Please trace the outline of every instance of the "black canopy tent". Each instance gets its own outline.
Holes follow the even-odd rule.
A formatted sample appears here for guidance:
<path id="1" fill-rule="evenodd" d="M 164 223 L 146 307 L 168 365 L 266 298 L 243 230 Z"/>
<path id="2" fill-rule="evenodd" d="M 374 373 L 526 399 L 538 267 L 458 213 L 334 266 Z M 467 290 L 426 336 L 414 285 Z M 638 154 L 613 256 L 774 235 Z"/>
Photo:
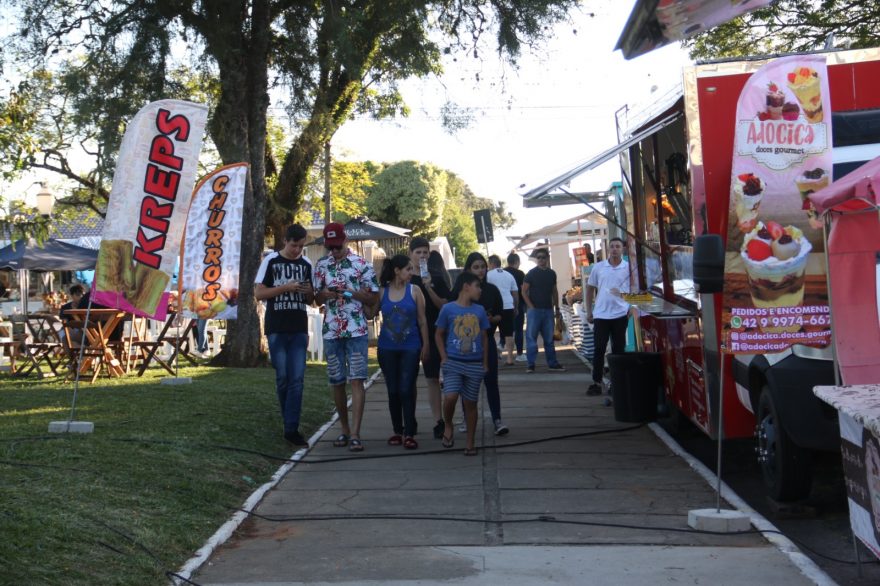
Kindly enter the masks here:
<path id="1" fill-rule="evenodd" d="M 34 242 L 19 240 L 15 243 L 0 249 L 0 270 L 33 270 L 37 271 L 78 270 L 94 269 L 97 261 L 98 251 L 70 244 L 58 240 L 50 239 L 41 245 Z"/>
<path id="2" fill-rule="evenodd" d="M 27 271 L 68 271 L 94 269 L 97 262 L 98 250 L 89 249 L 53 239 L 50 239 L 41 244 L 31 241 L 21 240 L 0 249 L 0 270 L 19 270 L 19 280 L 21 287 L 21 296 L 22 312 L 27 313 L 28 284 Z"/>

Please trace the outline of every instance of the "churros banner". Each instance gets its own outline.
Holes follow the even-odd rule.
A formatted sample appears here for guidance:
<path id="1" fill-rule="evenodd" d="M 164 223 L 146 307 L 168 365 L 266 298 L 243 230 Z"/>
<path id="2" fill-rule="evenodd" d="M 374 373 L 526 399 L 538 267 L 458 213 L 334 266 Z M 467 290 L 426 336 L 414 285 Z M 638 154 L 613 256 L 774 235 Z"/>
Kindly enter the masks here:
<path id="1" fill-rule="evenodd" d="M 831 342 L 830 317 L 827 296 L 822 225 L 808 198 L 809 194 L 828 185 L 832 178 L 831 106 L 825 57 L 820 55 L 786 57 L 771 62 L 756 71 L 745 84 L 737 105 L 726 254 L 723 327 L 725 352 L 737 354 L 757 354 L 781 352 L 795 343 L 824 348 Z"/>
<path id="2" fill-rule="evenodd" d="M 237 315 L 237 305 L 242 226 L 242 214 L 248 167 L 248 163 L 240 163 L 222 167 L 201 180 L 195 190 L 187 221 L 182 256 L 181 287 L 183 312 L 187 317 L 196 318 L 235 319 Z"/>
<path id="3" fill-rule="evenodd" d="M 147 105 L 139 111 L 127 127 L 117 161 L 96 269 L 93 299 L 95 303 L 124 310 L 145 317 L 164 319 L 167 312 L 170 281 L 176 267 L 185 222 L 191 199 L 208 111 L 207 106 L 179 100 L 161 100 Z"/>

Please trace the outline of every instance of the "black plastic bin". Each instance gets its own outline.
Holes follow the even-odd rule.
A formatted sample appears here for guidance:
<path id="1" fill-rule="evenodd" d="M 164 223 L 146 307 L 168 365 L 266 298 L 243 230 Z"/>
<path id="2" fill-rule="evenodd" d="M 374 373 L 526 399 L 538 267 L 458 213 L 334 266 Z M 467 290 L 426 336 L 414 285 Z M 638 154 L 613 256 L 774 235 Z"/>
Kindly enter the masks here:
<path id="1" fill-rule="evenodd" d="M 662 395 L 663 373 L 662 354 L 650 352 L 633 352 L 608 355 L 615 419 L 621 422 L 644 423 L 657 420 L 659 399 Z"/>

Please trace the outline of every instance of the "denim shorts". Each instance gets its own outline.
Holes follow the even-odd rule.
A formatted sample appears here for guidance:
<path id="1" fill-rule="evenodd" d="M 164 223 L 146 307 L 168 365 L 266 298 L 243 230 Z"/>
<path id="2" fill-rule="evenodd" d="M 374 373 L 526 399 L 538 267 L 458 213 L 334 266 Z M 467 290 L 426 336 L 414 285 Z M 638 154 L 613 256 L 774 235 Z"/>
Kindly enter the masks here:
<path id="1" fill-rule="evenodd" d="M 327 372 L 330 385 L 339 385 L 352 380 L 364 380 L 368 378 L 368 335 L 349 338 L 324 339 L 324 351 L 327 362 Z"/>

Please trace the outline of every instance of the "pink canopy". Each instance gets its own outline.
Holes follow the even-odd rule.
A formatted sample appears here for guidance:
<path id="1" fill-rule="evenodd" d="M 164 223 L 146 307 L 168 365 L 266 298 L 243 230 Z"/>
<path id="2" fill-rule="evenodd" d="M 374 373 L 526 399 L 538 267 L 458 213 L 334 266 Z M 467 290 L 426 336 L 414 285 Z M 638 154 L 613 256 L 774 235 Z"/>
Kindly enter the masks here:
<path id="1" fill-rule="evenodd" d="M 880 202 L 880 157 L 867 163 L 825 188 L 809 196 L 818 212 L 825 213 L 832 209 L 843 212 L 833 214 L 827 249 L 830 275 L 832 314 L 837 359 L 844 385 L 880 383 L 880 306 L 878 295 L 878 267 L 877 254 L 880 249 L 880 215 L 875 211 Z"/>
<path id="2" fill-rule="evenodd" d="M 864 204 L 852 205 L 857 203 L 850 200 L 861 200 L 873 206 L 880 206 L 880 156 L 862 165 L 853 171 L 823 189 L 808 195 L 817 211 L 821 214 L 837 206 L 847 204 L 847 209 L 857 209 Z"/>

